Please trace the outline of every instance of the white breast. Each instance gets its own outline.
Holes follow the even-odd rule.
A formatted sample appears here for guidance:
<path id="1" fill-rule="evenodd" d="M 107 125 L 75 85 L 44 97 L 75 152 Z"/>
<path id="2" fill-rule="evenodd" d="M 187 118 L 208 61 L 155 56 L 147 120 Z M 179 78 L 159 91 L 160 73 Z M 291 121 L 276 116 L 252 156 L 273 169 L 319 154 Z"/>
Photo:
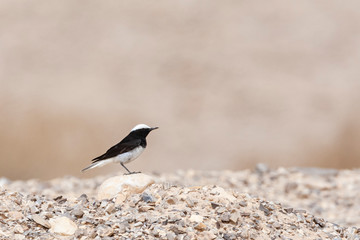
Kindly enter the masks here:
<path id="1" fill-rule="evenodd" d="M 115 162 L 119 162 L 124 163 L 122 164 L 128 163 L 136 159 L 144 150 L 144 148 L 140 146 L 130 151 L 119 155 L 112 160 Z"/>

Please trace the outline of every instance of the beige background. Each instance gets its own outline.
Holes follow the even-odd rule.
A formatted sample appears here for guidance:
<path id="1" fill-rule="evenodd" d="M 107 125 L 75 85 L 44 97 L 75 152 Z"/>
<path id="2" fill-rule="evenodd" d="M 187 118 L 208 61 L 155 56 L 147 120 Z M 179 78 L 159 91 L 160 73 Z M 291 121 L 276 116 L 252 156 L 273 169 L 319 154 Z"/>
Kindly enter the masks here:
<path id="1" fill-rule="evenodd" d="M 356 1 L 237 1 L 33 1 L 8 0 L 0 2 L 0 175 L 13 179 L 41 178 L 47 179 L 65 175 L 88 177 L 108 172 L 123 171 L 120 165 L 112 165 L 84 174 L 79 173 L 94 158 L 122 139 L 135 124 L 140 123 L 161 127 L 148 136 L 148 148 L 139 159 L 127 166 L 132 170 L 153 171 L 174 171 L 178 169 L 242 169 L 263 162 L 273 166 L 312 166 L 346 168 L 358 167 L 360 159 L 360 3 Z"/>

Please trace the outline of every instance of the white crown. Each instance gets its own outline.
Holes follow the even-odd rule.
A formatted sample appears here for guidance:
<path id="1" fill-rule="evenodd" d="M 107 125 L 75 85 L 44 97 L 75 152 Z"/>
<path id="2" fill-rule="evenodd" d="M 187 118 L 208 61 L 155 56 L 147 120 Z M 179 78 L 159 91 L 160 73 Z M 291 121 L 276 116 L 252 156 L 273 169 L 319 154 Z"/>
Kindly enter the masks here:
<path id="1" fill-rule="evenodd" d="M 140 129 L 148 129 L 152 128 L 150 127 L 145 124 L 139 124 L 135 126 L 131 131 L 134 131 Z"/>

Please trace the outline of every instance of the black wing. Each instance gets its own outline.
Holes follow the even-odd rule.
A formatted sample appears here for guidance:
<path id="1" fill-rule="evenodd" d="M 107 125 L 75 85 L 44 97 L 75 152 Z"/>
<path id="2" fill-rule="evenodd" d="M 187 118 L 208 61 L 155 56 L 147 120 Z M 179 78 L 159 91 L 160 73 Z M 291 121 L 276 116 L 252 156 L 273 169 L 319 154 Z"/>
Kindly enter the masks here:
<path id="1" fill-rule="evenodd" d="M 124 142 L 122 141 L 119 143 L 115 145 L 108 150 L 107 149 L 106 153 L 100 156 L 93 159 L 92 162 L 96 162 L 102 160 L 114 157 L 120 154 L 130 151 L 139 146 L 140 146 L 141 142 L 141 140 L 139 139 L 135 139 L 128 141 Z"/>

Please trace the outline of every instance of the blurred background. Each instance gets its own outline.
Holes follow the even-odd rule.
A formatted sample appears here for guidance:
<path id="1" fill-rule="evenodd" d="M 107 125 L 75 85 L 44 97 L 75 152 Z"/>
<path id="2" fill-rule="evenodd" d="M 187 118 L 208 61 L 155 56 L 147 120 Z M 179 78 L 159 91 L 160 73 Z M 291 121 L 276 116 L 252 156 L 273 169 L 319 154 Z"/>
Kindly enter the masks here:
<path id="1" fill-rule="evenodd" d="M 261 162 L 273 167 L 304 166 L 335 168 L 358 168 L 360 163 L 360 1 L 318 1 L 196 1 L 192 0 L 170 1 L 35 1 L 3 0 L 0 6 L 0 175 L 13 179 L 41 178 L 46 179 L 68 175 L 84 177 L 125 170 L 119 165 L 110 165 L 81 174 L 80 170 L 91 163 L 91 159 L 101 154 L 118 142 L 138 123 L 161 127 L 149 135 L 147 149 L 139 159 L 127 165 L 130 170 L 149 172 L 169 172 L 181 169 L 219 170 L 223 169 L 242 170 Z"/>

